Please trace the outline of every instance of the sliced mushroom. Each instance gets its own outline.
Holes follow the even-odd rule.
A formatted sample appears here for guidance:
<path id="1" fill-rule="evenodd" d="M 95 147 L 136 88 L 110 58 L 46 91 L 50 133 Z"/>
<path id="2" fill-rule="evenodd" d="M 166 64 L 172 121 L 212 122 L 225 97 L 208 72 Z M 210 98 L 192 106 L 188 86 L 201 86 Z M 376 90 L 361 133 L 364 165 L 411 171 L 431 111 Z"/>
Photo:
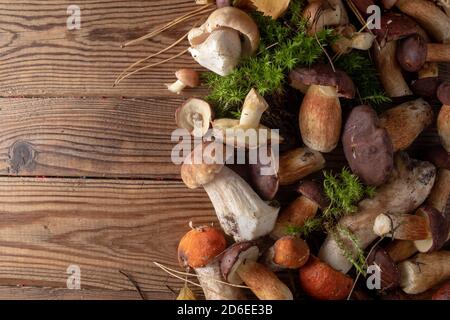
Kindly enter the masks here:
<path id="1" fill-rule="evenodd" d="M 201 137 L 205 135 L 209 129 L 212 116 L 212 110 L 210 106 L 206 101 L 199 99 L 195 98 L 191 98 L 184 103 L 181 107 L 177 109 L 175 115 L 177 126 L 184 129 L 188 130 L 193 136 L 197 137 Z"/>

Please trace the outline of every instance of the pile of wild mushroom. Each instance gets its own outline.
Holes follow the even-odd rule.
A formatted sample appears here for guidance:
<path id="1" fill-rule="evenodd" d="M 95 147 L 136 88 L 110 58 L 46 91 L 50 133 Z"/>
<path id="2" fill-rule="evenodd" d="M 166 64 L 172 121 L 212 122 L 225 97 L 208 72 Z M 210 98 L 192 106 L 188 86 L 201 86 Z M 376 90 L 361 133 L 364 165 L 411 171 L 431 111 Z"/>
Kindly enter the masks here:
<path id="1" fill-rule="evenodd" d="M 215 210 L 220 225 L 193 226 L 179 242 L 178 257 L 181 265 L 195 272 L 207 299 L 246 299 L 251 291 L 258 299 L 281 299 L 308 298 L 328 300 L 351 299 L 450 299 L 450 252 L 447 245 L 450 235 L 447 205 L 450 193 L 450 83 L 440 78 L 438 63 L 450 61 L 450 21 L 448 1 L 410 0 L 374 1 L 308 0 L 302 12 L 307 28 L 305 33 L 313 37 L 325 29 L 332 29 L 336 39 L 331 46 L 322 48 L 329 58 L 308 66 L 299 65 L 286 72 L 286 82 L 301 100 L 292 122 L 297 122 L 302 143 L 289 150 L 283 150 L 283 136 L 273 136 L 251 140 L 236 133 L 248 129 L 265 130 L 263 118 L 271 109 L 268 97 L 254 88 L 247 92 L 239 116 L 214 119 L 214 108 L 206 99 L 190 98 L 176 111 L 176 123 L 197 138 L 205 137 L 211 127 L 222 134 L 215 141 L 199 143 L 181 166 L 181 177 L 188 188 L 204 188 Z M 253 9 L 278 20 L 294 1 L 217 1 L 217 6 L 202 25 L 192 29 L 187 36 L 190 44 L 189 52 L 200 65 L 223 77 L 232 74 L 246 58 L 258 55 L 261 30 L 250 14 Z M 378 70 L 379 79 L 387 95 L 397 101 L 394 107 L 375 108 L 371 105 L 358 103 L 358 84 L 346 72 L 335 67 L 330 57 L 348 54 L 352 50 L 368 50 Z M 279 146 L 283 151 L 276 163 L 226 164 L 216 156 L 227 150 L 248 152 L 268 146 Z M 198 86 L 201 80 L 195 71 L 183 69 L 176 73 L 177 80 L 168 89 L 178 94 L 186 88 Z M 414 142 L 432 124 L 436 125 L 441 143 L 419 148 Z M 376 4 L 382 8 L 381 29 L 366 29 L 367 7 Z M 327 160 L 338 154 L 342 148 L 347 164 L 341 174 L 327 170 Z M 379 275 L 378 285 L 367 287 L 372 274 Z M 295 284 L 285 281 L 287 273 L 295 276 Z M 262 167 L 270 167 L 273 174 L 261 174 Z M 201 164 L 194 161 L 196 157 L 204 160 Z M 214 1 L 196 1 L 204 5 Z M 358 32 L 358 19 L 362 29 Z"/>

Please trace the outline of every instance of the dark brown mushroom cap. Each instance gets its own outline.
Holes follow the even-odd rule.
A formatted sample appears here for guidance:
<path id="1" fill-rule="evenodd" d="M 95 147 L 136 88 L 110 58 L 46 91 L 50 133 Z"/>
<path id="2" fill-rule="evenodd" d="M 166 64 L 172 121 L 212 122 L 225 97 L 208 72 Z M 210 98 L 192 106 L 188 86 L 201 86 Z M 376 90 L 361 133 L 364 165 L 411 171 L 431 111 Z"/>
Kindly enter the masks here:
<path id="1" fill-rule="evenodd" d="M 310 68 L 297 68 L 291 71 L 289 75 L 289 84 L 294 88 L 299 89 L 305 85 L 314 85 L 331 86 L 337 89 L 338 96 L 353 99 L 355 95 L 356 88 L 351 78 L 344 72 L 340 70 L 333 71 L 332 67 L 328 65 L 317 65 Z"/>
<path id="2" fill-rule="evenodd" d="M 441 145 L 437 145 L 435 146 L 429 147 L 425 149 L 420 153 L 422 153 L 421 157 L 422 159 L 430 162 L 439 168 L 450 170 L 450 155 Z"/>
<path id="3" fill-rule="evenodd" d="M 396 4 L 397 0 L 382 0 L 383 7 L 386 9 L 390 9 Z"/>
<path id="4" fill-rule="evenodd" d="M 378 116 L 371 106 L 363 105 L 353 108 L 350 114 L 345 125 L 342 140 L 345 156 L 351 169 L 365 184 L 377 186 L 385 182 L 388 178 L 394 166 L 393 155 L 393 146 L 386 129 L 380 127 Z"/>
<path id="5" fill-rule="evenodd" d="M 429 253 L 440 250 L 446 242 L 449 232 L 449 227 L 448 222 L 445 216 L 438 210 L 426 205 L 424 205 L 417 210 L 416 214 L 420 215 L 426 218 L 428 222 L 431 235 L 431 239 L 422 240 L 418 240 L 414 241 L 415 246 L 420 252 Z"/>
<path id="6" fill-rule="evenodd" d="M 439 87 L 437 91 L 437 94 L 438 98 L 442 104 L 446 105 L 450 105 L 450 81 L 444 81 Z"/>
<path id="7" fill-rule="evenodd" d="M 329 206 L 330 202 L 330 201 L 326 196 L 323 189 L 322 185 L 314 181 L 307 180 L 309 181 L 302 181 L 297 189 L 297 191 L 309 199 L 317 203 L 318 206 L 322 209 L 323 209 Z"/>
<path id="8" fill-rule="evenodd" d="M 432 300 L 443 300 L 447 301 L 450 300 L 450 280 L 447 280 L 447 281 L 440 285 L 440 287 L 434 292 L 432 296 Z"/>
<path id="9" fill-rule="evenodd" d="M 381 274 L 381 290 L 384 291 L 396 288 L 400 285 L 400 271 L 397 265 L 383 248 L 378 246 L 373 249 L 371 253 L 367 259 L 367 266 L 375 265 L 374 264 L 380 268 Z"/>
<path id="10" fill-rule="evenodd" d="M 398 45 L 396 54 L 398 62 L 403 69 L 410 72 L 415 72 L 419 71 L 426 62 L 427 54 L 427 45 L 425 41 L 421 36 L 416 34 L 405 39 L 400 41 Z"/>
<path id="11" fill-rule="evenodd" d="M 435 99 L 437 91 L 440 84 L 441 83 L 438 77 L 427 77 L 420 79 L 416 80 L 411 84 L 411 88 L 414 93 L 415 94 L 419 96 L 431 99 Z"/>
<path id="12" fill-rule="evenodd" d="M 248 173 L 250 178 L 251 184 L 256 193 L 264 200 L 268 201 L 273 200 L 279 189 L 279 178 L 275 168 L 273 166 L 273 160 L 268 163 L 262 163 L 258 152 L 257 164 L 248 164 Z M 268 157 L 270 157 L 270 149 L 268 149 L 269 152 Z M 264 169 L 268 172 L 263 172 Z M 262 146 L 265 148 L 268 146 Z"/>
<path id="13" fill-rule="evenodd" d="M 372 29 L 372 32 L 376 35 L 379 42 L 383 42 L 384 41 L 388 42 L 397 40 L 412 35 L 417 34 L 421 34 L 423 31 L 417 23 L 411 18 L 403 14 L 389 12 L 383 15 L 382 15 L 380 23 L 381 29 Z"/>
<path id="14" fill-rule="evenodd" d="M 222 257 L 220 262 L 220 266 L 221 272 L 225 280 L 231 283 L 238 284 L 242 282 L 239 277 L 235 272 L 241 263 L 248 259 L 255 261 L 258 259 L 259 249 L 255 243 L 256 242 L 248 241 L 246 242 L 240 242 L 234 244 L 226 250 Z"/>

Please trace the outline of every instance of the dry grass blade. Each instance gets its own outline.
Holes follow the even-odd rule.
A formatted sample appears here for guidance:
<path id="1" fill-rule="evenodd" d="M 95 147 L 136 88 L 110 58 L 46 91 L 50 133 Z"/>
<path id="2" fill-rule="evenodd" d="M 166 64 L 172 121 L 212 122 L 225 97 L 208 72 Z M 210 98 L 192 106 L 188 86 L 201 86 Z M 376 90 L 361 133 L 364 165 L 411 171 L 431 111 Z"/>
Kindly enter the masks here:
<path id="1" fill-rule="evenodd" d="M 210 4 L 198 9 L 197 9 L 182 16 L 175 19 L 163 26 L 143 36 L 133 40 L 129 41 L 122 45 L 122 47 L 126 47 L 144 40 L 149 39 L 175 26 L 184 21 L 189 20 L 195 17 L 200 15 L 204 15 L 205 13 L 209 13 L 215 10 L 214 8 L 208 8 L 212 5 Z"/>
<path id="2" fill-rule="evenodd" d="M 123 71 L 122 72 L 116 79 L 113 86 L 117 85 L 120 80 L 121 80 L 123 75 L 130 70 L 136 66 L 144 62 L 161 54 L 169 50 L 177 45 L 181 42 L 187 37 L 188 33 L 184 35 L 179 39 L 171 45 L 163 49 L 156 53 L 150 55 L 144 58 L 139 60 L 136 62 L 132 64 Z"/>
<path id="3" fill-rule="evenodd" d="M 183 55 L 188 52 L 189 49 L 186 49 L 176 55 L 156 63 L 152 64 L 139 68 L 132 72 L 131 72 L 120 78 L 115 82 L 113 86 L 115 86 L 125 79 L 143 70 L 163 64 L 179 57 Z"/>

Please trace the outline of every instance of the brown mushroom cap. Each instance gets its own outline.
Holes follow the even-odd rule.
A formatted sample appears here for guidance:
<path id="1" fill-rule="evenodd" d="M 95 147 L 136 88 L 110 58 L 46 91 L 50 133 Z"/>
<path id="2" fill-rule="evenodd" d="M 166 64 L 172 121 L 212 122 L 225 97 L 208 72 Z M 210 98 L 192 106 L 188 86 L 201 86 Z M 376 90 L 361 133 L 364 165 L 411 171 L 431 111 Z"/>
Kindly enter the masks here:
<path id="1" fill-rule="evenodd" d="M 314 181 L 313 181 L 307 180 L 309 181 L 302 181 L 297 189 L 297 191 L 309 199 L 313 201 L 322 209 L 323 209 L 329 206 L 330 202 L 330 201 L 326 196 L 323 189 L 322 185 Z"/>
<path id="2" fill-rule="evenodd" d="M 389 12 L 382 15 L 381 20 L 381 29 L 373 29 L 372 31 L 377 37 L 378 41 L 382 42 L 384 41 L 388 42 L 397 40 L 411 35 L 417 34 L 421 34 L 424 32 L 417 23 L 411 18 L 403 14 L 397 13 Z"/>
<path id="3" fill-rule="evenodd" d="M 239 242 L 241 243 L 236 243 L 227 249 L 223 256 L 222 256 L 220 264 L 221 272 L 225 280 L 233 284 L 241 284 L 243 281 L 236 272 L 237 268 L 244 262 L 248 260 L 256 261 L 259 256 L 259 249 L 257 245 L 253 242 Z"/>
<path id="4" fill-rule="evenodd" d="M 431 99 L 435 99 L 437 91 L 440 84 L 440 81 L 438 77 L 425 77 L 427 78 L 418 79 L 412 82 L 411 87 L 412 91 L 417 95 L 427 98 Z"/>
<path id="5" fill-rule="evenodd" d="M 427 54 L 427 45 L 425 41 L 421 36 L 416 34 L 405 39 L 400 41 L 398 45 L 396 54 L 398 62 L 403 69 L 410 72 L 415 72 L 419 71 L 426 62 Z"/>
<path id="6" fill-rule="evenodd" d="M 190 69 L 181 69 L 177 71 L 176 71 L 175 75 L 177 79 L 181 81 L 184 84 L 189 87 L 196 87 L 200 85 L 200 78 L 198 72 L 194 70 Z"/>
<path id="7" fill-rule="evenodd" d="M 432 238 L 423 240 L 418 240 L 414 241 L 416 248 L 421 252 L 428 253 L 440 250 L 446 242 L 449 232 L 449 227 L 448 222 L 445 216 L 440 212 L 436 209 L 429 206 L 424 205 L 418 209 L 416 214 L 424 217 L 427 219 Z"/>
<path id="8" fill-rule="evenodd" d="M 284 236 L 276 241 L 273 248 L 273 262 L 277 265 L 285 268 L 292 269 L 296 269 L 301 267 L 308 261 L 310 252 L 309 247 L 305 241 L 297 237 L 293 236 Z"/>
<path id="9" fill-rule="evenodd" d="M 226 241 L 222 231 L 216 228 L 208 226 L 201 226 L 193 229 L 186 233 L 180 241 L 178 248 L 178 259 L 180 264 L 184 267 L 198 268 L 206 266 L 211 262 L 221 253 L 226 249 Z"/>
<path id="10" fill-rule="evenodd" d="M 207 154 L 208 151 L 215 150 L 223 150 L 223 145 L 216 143 L 204 143 L 198 145 L 186 158 L 181 168 L 181 178 L 187 187 L 193 189 L 197 188 L 212 181 L 218 172 L 219 173 L 222 169 L 226 160 L 219 157 L 215 158 L 218 154 L 214 151 L 210 152 L 213 154 Z"/>
<path id="11" fill-rule="evenodd" d="M 389 177 L 394 166 L 393 157 L 393 146 L 386 129 L 380 127 L 378 116 L 371 106 L 363 105 L 354 108 L 351 112 L 345 125 L 342 140 L 345 156 L 351 169 L 365 184 L 378 186 L 385 182 Z"/>
<path id="12" fill-rule="evenodd" d="M 363 16 L 367 16 L 367 8 L 370 6 L 375 4 L 374 0 L 353 0 L 352 2 L 356 7 L 362 14 Z"/>
<path id="13" fill-rule="evenodd" d="M 367 259 L 367 266 L 375 265 L 374 264 L 380 268 L 381 278 L 381 290 L 383 291 L 393 289 L 400 285 L 400 273 L 399 269 L 397 265 L 385 250 L 378 246 L 373 249 L 371 253 Z"/>
<path id="14" fill-rule="evenodd" d="M 274 166 L 274 159 L 270 158 L 269 163 L 262 163 L 259 154 L 260 156 L 259 150 L 258 153 L 257 164 L 248 164 L 249 174 L 250 178 L 252 187 L 261 198 L 266 201 L 273 200 L 279 189 L 279 178 L 277 172 L 277 170 Z M 270 147 L 267 151 L 267 156 L 271 157 L 271 150 Z M 262 170 L 266 170 L 268 172 L 262 172 Z M 267 148 L 267 145 L 262 147 Z"/>
<path id="15" fill-rule="evenodd" d="M 433 163 L 436 167 L 448 170 L 450 170 L 450 155 L 441 145 L 437 145 L 424 149 L 422 152 L 422 158 L 427 161 Z"/>
<path id="16" fill-rule="evenodd" d="M 432 298 L 432 300 L 443 300 L 447 301 L 450 300 L 450 280 L 449 280 L 440 285 L 440 287 L 433 293 Z"/>
<path id="17" fill-rule="evenodd" d="M 442 104 L 446 105 L 450 105 L 450 81 L 444 81 L 439 87 L 437 91 L 437 94 L 438 98 Z"/>
<path id="18" fill-rule="evenodd" d="M 290 72 L 289 77 L 289 82 L 292 87 L 298 89 L 305 85 L 318 85 L 336 87 L 338 94 L 338 96 L 353 99 L 355 95 L 356 89 L 352 79 L 344 72 L 340 70 L 333 71 L 332 67 L 327 65 L 316 65 L 310 68 L 297 68 Z"/>

